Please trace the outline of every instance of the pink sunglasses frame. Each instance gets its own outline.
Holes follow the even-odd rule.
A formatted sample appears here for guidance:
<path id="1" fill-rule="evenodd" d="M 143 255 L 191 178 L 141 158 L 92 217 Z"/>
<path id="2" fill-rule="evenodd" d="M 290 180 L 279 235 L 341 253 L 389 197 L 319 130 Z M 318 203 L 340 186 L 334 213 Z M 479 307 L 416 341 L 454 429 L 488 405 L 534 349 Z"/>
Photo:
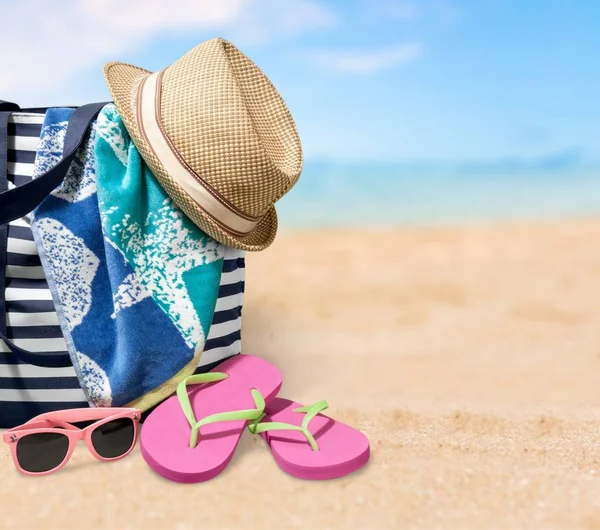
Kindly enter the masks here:
<path id="1" fill-rule="evenodd" d="M 24 424 L 6 431 L 2 435 L 3 441 L 9 445 L 14 465 L 18 471 L 26 475 L 40 476 L 56 472 L 63 468 L 69 461 L 78 441 L 83 440 L 94 457 L 101 461 L 112 461 L 120 459 L 128 455 L 133 449 L 137 443 L 141 411 L 134 408 L 107 408 L 71 409 L 45 413 L 35 417 Z M 45 472 L 31 472 L 23 469 L 19 463 L 17 455 L 17 446 L 19 439 L 31 434 L 44 433 L 57 433 L 65 435 L 69 441 L 69 447 L 64 459 L 57 467 Z M 131 418 L 134 425 L 134 433 L 133 442 L 129 450 L 122 455 L 111 458 L 105 458 L 98 454 L 92 443 L 91 437 L 92 431 L 101 425 L 120 418 Z M 94 423 L 82 429 L 70 424 L 74 422 L 89 421 L 97 419 Z"/>

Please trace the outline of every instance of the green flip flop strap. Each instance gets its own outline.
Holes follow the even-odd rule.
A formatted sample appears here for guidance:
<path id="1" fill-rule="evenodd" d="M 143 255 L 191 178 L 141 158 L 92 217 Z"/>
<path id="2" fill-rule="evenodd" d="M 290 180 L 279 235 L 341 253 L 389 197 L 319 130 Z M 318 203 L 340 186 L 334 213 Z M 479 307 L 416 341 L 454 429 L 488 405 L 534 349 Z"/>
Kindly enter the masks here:
<path id="1" fill-rule="evenodd" d="M 195 416 L 189 397 L 187 386 L 191 384 L 197 384 L 215 382 L 223 380 L 227 378 L 229 374 L 217 372 L 208 372 L 208 373 L 189 376 L 180 382 L 177 388 L 177 394 L 180 405 L 191 427 L 190 447 L 193 448 L 197 445 L 198 437 L 198 433 L 201 426 L 213 423 L 225 421 L 242 420 L 251 421 L 259 419 L 263 416 L 265 405 L 264 398 L 257 389 L 251 389 L 251 394 L 255 404 L 256 408 L 236 411 L 217 413 L 208 416 L 198 421 Z"/>
<path id="2" fill-rule="evenodd" d="M 318 445 L 314 437 L 308 429 L 310 421 L 321 412 L 328 408 L 328 404 L 324 399 L 312 405 L 293 409 L 294 412 L 298 412 L 305 413 L 301 426 L 280 422 L 267 422 L 259 423 L 266 414 L 263 414 L 258 418 L 252 421 L 248 427 L 251 433 L 258 434 L 269 431 L 280 430 L 292 430 L 302 432 L 314 451 L 319 451 Z"/>

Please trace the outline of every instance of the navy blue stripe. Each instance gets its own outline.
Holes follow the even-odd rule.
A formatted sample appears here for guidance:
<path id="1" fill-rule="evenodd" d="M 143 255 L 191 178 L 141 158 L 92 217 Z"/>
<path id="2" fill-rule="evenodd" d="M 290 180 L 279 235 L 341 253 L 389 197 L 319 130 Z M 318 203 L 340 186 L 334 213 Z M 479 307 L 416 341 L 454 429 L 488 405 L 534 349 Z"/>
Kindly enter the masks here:
<path id="1" fill-rule="evenodd" d="M 36 416 L 44 413 L 74 408 L 89 408 L 88 402 L 82 402 L 0 402 L 0 427 L 5 428 L 11 428 L 26 422 Z"/>
<path id="2" fill-rule="evenodd" d="M 229 284 L 219 286 L 218 297 L 220 298 L 234 295 L 239 294 L 244 292 L 244 288 L 245 282 L 240 280 L 240 282 Z"/>
<path id="3" fill-rule="evenodd" d="M 60 325 L 49 325 L 47 326 L 8 326 L 6 335 L 10 339 L 44 339 L 59 338 L 63 337 Z"/>
<path id="4" fill-rule="evenodd" d="M 41 312 L 51 312 L 55 310 L 54 304 L 52 300 L 13 300 L 7 302 L 7 311 L 10 312 L 36 313 Z M 241 305 L 231 309 L 214 312 L 212 323 L 217 324 L 237 319 L 241 313 Z M 45 280 L 22 280 L 8 277 L 7 281 L 11 282 L 11 287 L 19 286 L 21 281 L 28 282 L 45 282 Z"/>
<path id="5" fill-rule="evenodd" d="M 19 254 L 20 253 L 9 252 L 7 255 L 7 265 L 24 266 L 41 266 L 41 261 L 39 255 Z"/>
<path id="6" fill-rule="evenodd" d="M 8 122 L 8 136 L 20 136 L 35 137 L 39 137 L 41 133 L 42 126 L 41 124 L 21 123 L 17 124 Z"/>
<path id="7" fill-rule="evenodd" d="M 238 354 L 240 352 L 238 352 L 220 360 L 214 362 L 197 368 L 194 373 L 197 374 L 201 373 L 205 373 L 211 370 L 226 360 Z"/>
<path id="8" fill-rule="evenodd" d="M 25 390 L 27 389 L 32 390 L 53 389 L 51 390 L 68 389 L 76 389 L 81 388 L 79 381 L 76 377 L 48 377 L 32 378 L 22 377 L 12 378 L 0 377 L 0 390 Z"/>
<path id="9" fill-rule="evenodd" d="M 27 364 L 19 360 L 14 354 L 2 352 L 0 355 L 0 364 L 4 365 Z M 57 356 L 65 357 L 65 359 L 70 359 L 68 352 L 36 352 L 35 355 L 44 356 L 44 355 L 53 356 Z"/>
<path id="10" fill-rule="evenodd" d="M 48 289 L 48 285 L 45 279 L 14 278 L 13 278 L 6 278 L 6 287 L 18 288 L 23 289 Z"/>
<path id="11" fill-rule="evenodd" d="M 208 340 L 205 344 L 204 350 L 207 351 L 213 349 L 225 347 L 229 346 L 241 338 L 241 331 L 239 330 L 228 335 L 214 339 Z"/>
<path id="12" fill-rule="evenodd" d="M 32 232 L 29 227 L 17 226 L 13 226 L 9 224 L 8 229 L 8 237 L 16 239 L 33 241 L 34 240 Z"/>
<path id="13" fill-rule="evenodd" d="M 32 176 L 28 175 L 15 174 L 11 174 L 9 177 L 9 179 L 12 183 L 14 177 L 16 177 L 19 179 L 26 179 L 29 181 L 33 180 Z"/>
<path id="14" fill-rule="evenodd" d="M 32 313 L 55 312 L 55 307 L 52 300 L 14 300 L 6 302 L 6 312 Z"/>
<path id="15" fill-rule="evenodd" d="M 36 152 L 34 151 L 19 150 L 11 149 L 7 149 L 7 162 L 15 162 L 19 163 L 32 164 L 35 162 Z"/>
<path id="16" fill-rule="evenodd" d="M 0 352 L 0 365 L 4 365 L 11 364 L 9 365 L 20 364 L 24 364 L 20 361 L 11 353 L 2 352 L 1 354 Z"/>
<path id="17" fill-rule="evenodd" d="M 32 180 L 31 176 L 18 175 L 14 175 L 12 174 L 8 176 L 8 180 L 14 184 L 16 186 L 20 186 Z"/>
<path id="18" fill-rule="evenodd" d="M 230 321 L 235 320 L 241 315 L 241 305 L 231 309 L 215 312 L 213 316 L 212 325 L 219 324 Z"/>
<path id="19" fill-rule="evenodd" d="M 245 259 L 240 257 L 241 258 L 224 260 L 223 264 L 222 273 L 232 272 L 240 268 L 245 268 Z"/>

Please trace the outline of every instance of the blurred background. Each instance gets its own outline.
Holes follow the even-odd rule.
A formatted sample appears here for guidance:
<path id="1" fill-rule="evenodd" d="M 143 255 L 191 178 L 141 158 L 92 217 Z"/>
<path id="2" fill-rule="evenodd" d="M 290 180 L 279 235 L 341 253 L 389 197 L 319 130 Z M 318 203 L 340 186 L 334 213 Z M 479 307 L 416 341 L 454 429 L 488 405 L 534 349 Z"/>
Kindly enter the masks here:
<path id="1" fill-rule="evenodd" d="M 217 1 L 159 0 L 64 0 L 59 6 L 40 0 L 0 1 L 2 19 L 28 22 L 4 25 L 1 41 L 11 52 L 3 55 L 0 82 L 3 99 L 18 101 L 22 106 L 76 104 L 110 98 L 100 73 L 103 62 L 120 59 L 154 71 L 163 68 L 201 41 L 218 35 L 231 40 L 264 70 L 281 92 L 297 122 L 305 153 L 305 169 L 298 186 L 281 202 L 280 218 L 283 228 L 364 225 L 430 225 L 512 219 L 550 219 L 600 214 L 600 3 L 596 1 L 534 0 L 221 0 Z"/>
<path id="2" fill-rule="evenodd" d="M 282 231 L 268 251 L 247 255 L 243 326 L 243 350 L 273 361 L 285 374 L 284 395 L 306 404 L 325 398 L 331 405 L 331 415 L 367 433 L 373 449 L 370 466 L 347 480 L 308 485 L 283 476 L 260 441 L 246 441 L 230 470 L 206 488 L 183 489 L 155 483 L 140 457 L 107 466 L 73 468 L 57 474 L 41 504 L 39 483 L 20 484 L 1 448 L 0 527 L 55 528 L 97 527 L 184 528 L 264 528 L 600 528 L 600 392 L 600 310 L 600 128 L 600 0 L 60 0 L 0 0 L 0 97 L 28 106 L 72 105 L 109 99 L 100 70 L 105 61 L 121 60 L 155 71 L 166 67 L 198 43 L 219 35 L 232 41 L 264 70 L 288 103 L 303 141 L 306 168 L 296 187 L 277 206 Z"/>

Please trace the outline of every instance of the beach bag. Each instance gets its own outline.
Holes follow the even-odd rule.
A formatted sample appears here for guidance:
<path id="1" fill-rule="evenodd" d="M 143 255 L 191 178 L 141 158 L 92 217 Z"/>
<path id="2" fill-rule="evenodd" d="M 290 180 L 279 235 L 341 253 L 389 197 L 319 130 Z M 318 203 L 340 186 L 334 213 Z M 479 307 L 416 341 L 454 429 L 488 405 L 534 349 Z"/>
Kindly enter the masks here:
<path id="1" fill-rule="evenodd" d="M 22 110 L 16 105 L 0 100 L 0 428 L 11 427 L 24 422 L 41 413 L 62 409 L 88 406 L 69 356 L 30 226 L 31 222 L 30 212 L 61 183 L 77 150 L 98 113 L 104 103 L 86 105 L 75 110 L 70 118 L 65 139 L 64 155 L 60 163 L 36 179 L 32 179 L 33 167 L 46 108 Z M 222 360 L 241 352 L 241 317 L 244 287 L 244 251 L 226 247 L 216 306 L 209 334 L 196 373 L 206 372 Z"/>

